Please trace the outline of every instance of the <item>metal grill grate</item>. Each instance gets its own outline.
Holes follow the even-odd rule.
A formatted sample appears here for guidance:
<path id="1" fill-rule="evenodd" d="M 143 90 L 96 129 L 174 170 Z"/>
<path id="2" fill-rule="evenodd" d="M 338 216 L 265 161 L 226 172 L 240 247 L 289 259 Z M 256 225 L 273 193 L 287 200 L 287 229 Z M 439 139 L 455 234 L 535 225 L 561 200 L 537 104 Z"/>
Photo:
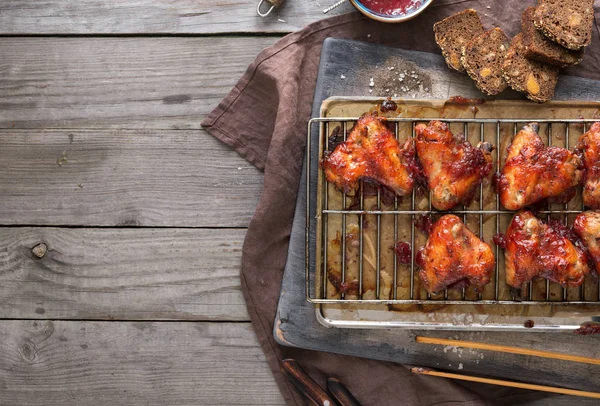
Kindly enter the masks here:
<path id="1" fill-rule="evenodd" d="M 584 284 L 578 288 L 565 288 L 545 280 L 545 292 L 540 281 L 531 281 L 518 297 L 512 296 L 507 298 L 501 291 L 501 250 L 495 245 L 496 261 L 493 280 L 483 293 L 467 295 L 465 287 L 461 292 L 449 294 L 449 290 L 434 296 L 427 294 L 425 299 L 417 290 L 415 284 L 416 277 L 415 254 L 419 247 L 415 245 L 416 241 L 415 219 L 421 215 L 436 215 L 450 213 L 461 216 L 466 225 L 468 216 L 478 217 L 479 231 L 469 227 L 478 237 L 484 235 L 484 216 L 492 216 L 495 233 L 503 233 L 501 218 L 505 216 L 510 220 L 515 212 L 500 209 L 499 195 L 495 194 L 495 209 L 487 209 L 484 200 L 484 186 L 480 186 L 478 208 L 465 207 L 445 212 L 433 210 L 429 198 L 427 210 L 416 207 L 416 193 L 413 189 L 408 209 L 400 209 L 398 197 L 394 197 L 393 209 L 382 210 L 380 188 L 377 192 L 375 206 L 365 210 L 365 194 L 361 183 L 359 202 L 359 209 L 346 207 L 346 193 L 342 196 L 343 208 L 333 209 L 329 208 L 330 192 L 318 163 L 329 146 L 329 138 L 332 123 L 340 127 L 345 141 L 351 127 L 360 118 L 356 117 L 313 118 L 308 125 L 306 164 L 307 192 L 307 213 L 314 213 L 322 220 L 315 226 L 307 214 L 306 233 L 306 287 L 307 299 L 313 303 L 336 304 L 447 304 L 451 305 L 468 304 L 494 305 L 498 304 L 563 305 L 600 305 L 600 283 L 588 276 Z M 328 266 L 328 228 L 331 216 L 341 216 L 341 235 L 340 264 L 346 264 L 346 229 L 348 216 L 358 216 L 358 293 L 356 298 L 347 298 L 343 291 L 338 298 L 327 297 Z M 505 137 L 515 135 L 523 124 L 535 121 L 547 127 L 547 145 L 553 145 L 553 126 L 563 125 L 564 144 L 569 147 L 571 126 L 578 126 L 579 132 L 587 132 L 587 124 L 599 120 L 581 119 L 560 120 L 538 119 L 519 120 L 515 119 L 440 119 L 454 126 L 461 126 L 466 140 L 470 128 L 479 128 L 480 141 L 489 140 L 490 127 L 496 131 L 492 136 L 495 141 L 495 171 L 501 164 L 501 129 L 504 128 Z M 410 243 L 412 255 L 406 270 L 400 271 L 398 262 L 394 259 L 392 290 L 389 297 L 381 297 L 381 224 L 383 216 L 394 216 L 393 231 L 394 241 L 398 241 L 399 218 L 410 221 Z M 375 265 L 375 287 L 374 298 L 363 298 L 364 237 L 363 222 L 365 216 L 376 216 Z M 410 135 L 414 140 L 416 124 L 429 122 L 431 118 L 389 118 L 388 122 L 394 123 L 396 138 L 401 142 Z M 584 210 L 583 204 L 574 207 L 571 201 L 559 208 L 548 206 L 547 210 L 537 211 L 541 215 L 560 217 L 567 224 L 570 218 Z M 409 272 L 408 278 L 410 282 L 406 292 L 398 294 L 398 283 L 400 272 Z M 312 137 L 311 132 L 312 126 L 318 126 L 318 158 L 311 156 Z M 346 265 L 341 265 L 341 281 L 346 281 Z M 413 131 L 406 130 L 403 138 L 399 126 L 408 125 Z M 507 126 L 513 127 L 511 133 L 506 134 Z M 315 190 L 311 190 L 311 179 L 314 186 L 320 184 Z M 316 269 L 316 263 L 320 264 L 320 269 Z"/>

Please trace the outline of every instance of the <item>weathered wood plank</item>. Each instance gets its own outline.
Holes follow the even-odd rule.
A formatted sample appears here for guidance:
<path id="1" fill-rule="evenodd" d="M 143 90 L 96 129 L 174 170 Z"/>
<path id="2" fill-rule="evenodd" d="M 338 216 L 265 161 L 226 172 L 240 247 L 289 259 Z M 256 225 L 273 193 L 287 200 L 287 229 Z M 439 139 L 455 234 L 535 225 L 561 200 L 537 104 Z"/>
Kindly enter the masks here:
<path id="1" fill-rule="evenodd" d="M 245 321 L 249 320 L 240 286 L 239 273 L 241 251 L 245 230 L 237 229 L 161 229 L 139 228 L 99 229 L 73 228 L 16 228 L 0 228 L 0 318 L 147 320 L 167 319 Z M 32 249 L 42 243 L 46 245 L 47 251 L 41 259 L 35 256 Z"/>
<path id="2" fill-rule="evenodd" d="M 199 129 L 202 118 L 226 95 L 259 52 L 276 41 L 274 37 L 248 38 L 225 37 L 183 38 L 148 37 L 142 38 L 7 38 L 0 40 L 0 128 L 131 128 L 158 129 Z"/>
<path id="3" fill-rule="evenodd" d="M 252 215 L 262 188 L 263 174 L 228 147 L 201 130 L 168 131 L 164 130 L 109 130 L 48 131 L 0 130 L 0 224 L 116 226 L 246 227 Z"/>
<path id="4" fill-rule="evenodd" d="M 119 0 L 81 0 L 74 2 L 67 0 L 57 0 L 40 2 L 17 0 L 3 0 L 0 4 L 0 34 L 127 34 L 166 33 L 170 34 L 191 33 L 219 33 L 228 32 L 285 33 L 299 29 L 312 22 L 324 18 L 323 9 L 335 2 L 335 0 L 322 0 L 288 1 L 280 8 L 264 19 L 258 16 L 256 12 L 257 0 L 181 0 L 175 1 L 153 0 L 140 0 L 123 2 Z M 329 16 L 352 10 L 352 6 L 348 3 L 329 13 Z"/>
<path id="5" fill-rule="evenodd" d="M 249 323 L 204 323 L 100 322 L 0 321 L 0 405 L 95 405 L 100 404 L 143 405 L 284 405 L 283 401 Z"/>

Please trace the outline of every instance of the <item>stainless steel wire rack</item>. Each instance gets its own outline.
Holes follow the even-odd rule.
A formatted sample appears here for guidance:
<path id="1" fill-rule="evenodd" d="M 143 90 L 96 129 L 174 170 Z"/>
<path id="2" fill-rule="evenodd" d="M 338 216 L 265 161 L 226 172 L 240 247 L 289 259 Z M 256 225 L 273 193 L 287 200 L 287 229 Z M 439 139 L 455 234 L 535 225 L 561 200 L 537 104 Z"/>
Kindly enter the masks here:
<path id="1" fill-rule="evenodd" d="M 330 117 L 311 119 L 308 125 L 307 151 L 305 166 L 307 178 L 306 223 L 306 296 L 310 302 L 320 304 L 370 304 L 409 305 L 413 304 L 482 305 L 514 304 L 523 305 L 600 305 L 600 283 L 590 275 L 579 288 L 566 287 L 544 280 L 535 280 L 517 295 L 503 283 L 503 251 L 495 245 L 496 263 L 492 282 L 481 292 L 474 292 L 464 288 L 458 292 L 446 290 L 434 296 L 418 289 L 416 258 L 418 232 L 415 228 L 415 220 L 424 215 L 439 215 L 449 213 L 461 216 L 467 225 L 467 219 L 477 219 L 479 230 L 468 227 L 481 238 L 484 234 L 484 223 L 487 231 L 488 243 L 491 235 L 504 232 L 503 225 L 507 224 L 515 212 L 502 209 L 497 193 L 491 201 L 484 202 L 485 186 L 480 186 L 478 199 L 469 207 L 464 206 L 447 212 L 438 211 L 432 208 L 430 198 L 427 207 L 419 207 L 415 190 L 407 203 L 394 196 L 392 207 L 382 208 L 382 194 L 378 189 L 373 207 L 365 208 L 364 188 L 360 192 L 358 207 L 347 207 L 347 195 L 337 191 L 333 192 L 326 183 L 319 164 L 324 152 L 329 149 L 329 137 L 333 126 L 338 127 L 345 141 L 350 130 L 359 117 Z M 462 126 L 462 131 L 466 139 L 479 135 L 479 142 L 494 140 L 494 171 L 499 169 L 504 151 L 503 142 L 515 135 L 522 125 L 535 121 L 545 128 L 547 145 L 555 145 L 555 133 L 560 133 L 560 140 L 567 148 L 577 141 L 572 134 L 586 132 L 588 124 L 599 120 L 589 119 L 441 119 L 455 128 Z M 335 216 L 341 217 L 340 262 L 341 281 L 346 281 L 346 235 L 349 216 L 358 219 L 358 281 L 357 294 L 351 297 L 343 292 L 331 296 L 327 289 L 329 256 L 333 255 L 328 249 L 328 235 L 331 219 Z M 382 251 L 382 218 L 397 242 L 399 236 L 399 224 L 410 228 L 408 240 L 412 251 L 410 263 L 404 266 L 393 260 L 392 289 L 382 293 L 381 279 L 382 269 L 380 262 Z M 369 297 L 364 292 L 364 237 L 363 220 L 367 215 L 375 219 L 377 234 L 374 242 L 376 254 L 373 266 L 375 274 L 375 286 Z M 539 215 L 560 219 L 567 224 L 585 208 L 579 198 L 563 205 L 548 205 L 547 209 L 538 211 Z M 414 136 L 416 124 L 429 122 L 431 118 L 415 118 L 399 117 L 387 119 L 394 125 L 396 138 L 401 141 Z M 330 203 L 333 193 L 340 193 L 343 207 L 331 208 Z M 410 282 L 401 289 L 397 288 L 400 279 Z M 311 153 L 314 142 L 318 142 L 318 154 Z M 391 227 L 388 218 L 394 218 Z M 313 139 L 318 132 L 318 140 Z M 318 131 L 311 130 L 318 126 Z"/>

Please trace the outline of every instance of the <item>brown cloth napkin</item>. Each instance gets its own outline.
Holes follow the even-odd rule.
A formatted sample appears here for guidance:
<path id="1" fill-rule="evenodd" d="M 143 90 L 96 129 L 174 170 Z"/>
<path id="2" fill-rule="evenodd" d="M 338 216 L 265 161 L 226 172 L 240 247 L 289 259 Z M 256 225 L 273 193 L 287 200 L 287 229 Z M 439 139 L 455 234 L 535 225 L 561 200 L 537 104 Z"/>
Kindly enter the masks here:
<path id="1" fill-rule="evenodd" d="M 438 52 L 433 36 L 433 23 L 465 8 L 473 8 L 478 11 L 486 27 L 500 26 L 510 37 L 519 31 L 521 13 L 527 7 L 535 4 L 535 0 L 437 0 L 423 14 L 408 22 L 396 25 L 374 22 L 355 12 L 320 21 L 285 37 L 260 53 L 234 88 L 202 123 L 208 132 L 234 149 L 257 167 L 264 170 L 264 189 L 255 214 L 249 226 L 243 249 L 241 278 L 248 309 L 258 338 L 264 350 L 276 380 L 288 404 L 305 404 L 280 372 L 279 361 L 286 357 L 296 358 L 309 374 L 324 387 L 328 375 L 341 379 L 364 405 L 461 405 L 522 404 L 548 396 L 533 392 L 472 384 L 464 385 L 449 380 L 413 375 L 402 365 L 332 354 L 282 347 L 275 343 L 272 332 L 288 245 L 303 160 L 307 123 L 310 116 L 322 42 L 327 37 L 347 38 L 430 52 Z M 583 62 L 566 73 L 600 80 L 600 44 L 597 22 L 594 27 L 593 47 L 588 48 Z"/>

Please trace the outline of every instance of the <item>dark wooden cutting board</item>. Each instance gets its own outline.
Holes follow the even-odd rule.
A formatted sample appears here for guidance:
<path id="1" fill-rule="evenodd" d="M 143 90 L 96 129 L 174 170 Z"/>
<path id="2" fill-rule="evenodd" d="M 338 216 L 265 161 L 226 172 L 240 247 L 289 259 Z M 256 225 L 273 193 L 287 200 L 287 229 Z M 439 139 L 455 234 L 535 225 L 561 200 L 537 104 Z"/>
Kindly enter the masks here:
<path id="1" fill-rule="evenodd" d="M 525 347 L 596 357 L 600 354 L 600 336 L 580 336 L 570 333 L 424 331 L 397 329 L 358 330 L 325 328 L 317 322 L 314 306 L 306 301 L 304 263 L 306 180 L 304 174 L 300 184 L 288 255 L 274 330 L 275 339 L 282 345 L 325 351 L 422 366 L 463 373 L 594 391 L 600 391 L 600 368 L 596 366 L 523 356 L 418 344 L 414 340 L 415 335 L 421 335 L 504 344 L 508 343 Z M 447 98 L 454 95 L 469 97 L 483 97 L 466 76 L 452 73 L 439 55 L 399 49 L 341 39 L 329 39 L 324 42 L 313 107 L 313 117 L 318 117 L 322 101 L 331 96 L 390 96 L 425 98 Z M 600 82 L 581 78 L 562 76 L 555 97 L 560 100 L 596 100 L 600 92 Z M 385 70 L 393 66 L 407 67 L 410 73 L 413 69 L 423 83 L 418 90 L 415 86 L 406 92 L 399 84 L 384 86 L 380 80 L 386 80 Z M 575 398 L 560 396 L 553 396 L 539 404 L 571 404 Z M 518 98 L 522 96 L 507 90 L 496 98 Z M 597 404 L 596 400 L 577 399 L 578 404 Z M 370 77 L 379 82 L 369 87 Z"/>

